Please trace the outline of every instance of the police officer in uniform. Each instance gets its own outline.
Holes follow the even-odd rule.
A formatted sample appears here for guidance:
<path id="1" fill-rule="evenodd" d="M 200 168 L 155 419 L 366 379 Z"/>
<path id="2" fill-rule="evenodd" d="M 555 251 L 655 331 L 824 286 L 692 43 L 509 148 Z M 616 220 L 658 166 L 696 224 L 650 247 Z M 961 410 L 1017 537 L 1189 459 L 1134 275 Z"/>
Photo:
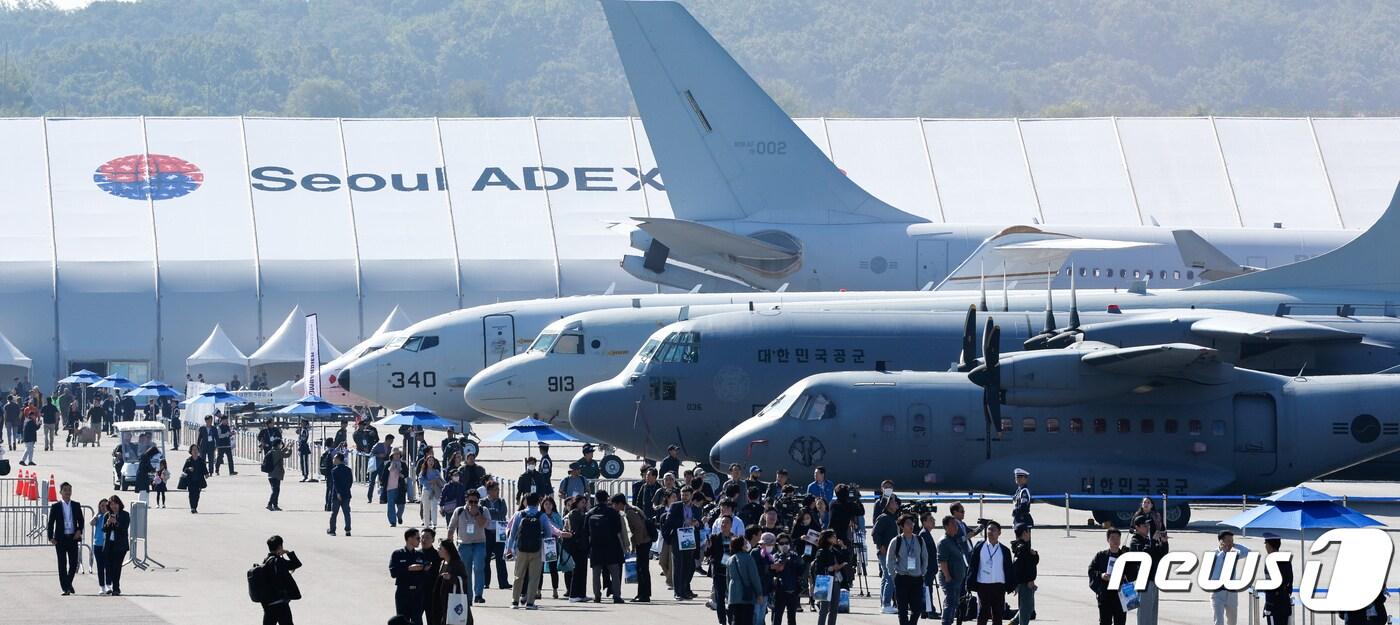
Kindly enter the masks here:
<path id="1" fill-rule="evenodd" d="M 540 455 L 538 467 L 538 470 L 543 476 L 546 481 L 552 481 L 552 471 L 553 463 L 552 459 L 549 455 L 549 447 L 548 443 L 542 441 L 537 443 L 538 450 Z"/>
<path id="2" fill-rule="evenodd" d="M 396 588 L 395 597 L 395 607 L 397 615 L 404 616 L 413 624 L 420 625 L 424 623 L 423 595 L 429 575 L 429 561 L 421 549 L 419 531 L 415 528 L 410 528 L 404 533 L 405 547 L 392 553 L 389 568 L 391 576 L 395 579 Z"/>
<path id="3" fill-rule="evenodd" d="M 1017 467 L 1014 472 L 1016 487 L 1013 497 L 1013 521 L 1015 526 L 1022 526 L 1033 527 L 1034 523 L 1030 513 L 1031 495 L 1028 486 L 1029 472 Z"/>
<path id="4" fill-rule="evenodd" d="M 591 444 L 585 444 L 582 449 L 583 456 L 573 464 L 579 467 L 581 476 L 589 482 L 590 488 L 593 481 L 598 479 L 601 475 L 601 470 L 598 461 L 593 458 L 595 447 Z"/>
<path id="5" fill-rule="evenodd" d="M 1291 562 L 1286 560 L 1278 563 L 1282 582 L 1277 589 L 1264 592 L 1264 609 L 1263 613 L 1266 625 L 1289 625 L 1292 611 L 1291 598 L 1294 577 Z M 1281 538 L 1267 533 L 1264 541 L 1266 554 L 1277 552 L 1281 547 Z"/>

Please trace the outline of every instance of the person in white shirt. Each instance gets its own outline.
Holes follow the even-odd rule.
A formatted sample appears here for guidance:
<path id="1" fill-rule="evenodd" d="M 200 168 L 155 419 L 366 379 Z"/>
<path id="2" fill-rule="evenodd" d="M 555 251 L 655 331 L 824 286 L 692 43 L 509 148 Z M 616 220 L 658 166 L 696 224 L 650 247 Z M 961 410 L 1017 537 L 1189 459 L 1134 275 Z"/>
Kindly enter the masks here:
<path id="1" fill-rule="evenodd" d="M 66 596 L 74 594 L 73 580 L 79 568 L 80 558 L 79 546 L 81 542 L 84 525 L 81 505 L 71 500 L 72 486 L 65 481 L 59 488 L 60 501 L 51 504 L 46 527 L 47 538 L 56 549 L 62 595 Z"/>
<path id="2" fill-rule="evenodd" d="M 1006 589 L 1015 583 L 1010 550 L 1004 545 L 998 542 L 1002 527 L 995 520 L 986 525 L 986 539 L 973 549 L 971 563 L 970 588 L 977 593 L 979 610 L 978 621 L 979 625 L 990 621 L 996 625 L 1002 625 Z"/>
<path id="3" fill-rule="evenodd" d="M 1233 533 L 1227 530 L 1218 533 L 1218 549 L 1213 555 L 1209 580 L 1227 580 L 1236 578 L 1236 571 L 1251 551 L 1242 545 L 1235 545 Z M 1211 597 L 1214 625 L 1237 625 L 1238 592 L 1222 588 L 1212 592 Z M 1230 571 L 1223 570 L 1226 560 L 1225 553 L 1233 552 L 1237 554 Z"/>

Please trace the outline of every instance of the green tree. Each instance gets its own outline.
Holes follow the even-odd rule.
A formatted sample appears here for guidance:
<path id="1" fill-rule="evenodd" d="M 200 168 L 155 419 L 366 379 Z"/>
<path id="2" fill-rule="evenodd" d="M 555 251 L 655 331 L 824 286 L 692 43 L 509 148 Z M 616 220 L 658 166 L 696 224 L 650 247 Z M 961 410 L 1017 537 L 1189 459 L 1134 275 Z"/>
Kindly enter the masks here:
<path id="1" fill-rule="evenodd" d="M 283 113 L 290 116 L 305 117 L 353 117 L 361 115 L 359 95 L 342 81 L 324 78 L 312 78 L 298 83 L 290 92 L 283 107 Z"/>

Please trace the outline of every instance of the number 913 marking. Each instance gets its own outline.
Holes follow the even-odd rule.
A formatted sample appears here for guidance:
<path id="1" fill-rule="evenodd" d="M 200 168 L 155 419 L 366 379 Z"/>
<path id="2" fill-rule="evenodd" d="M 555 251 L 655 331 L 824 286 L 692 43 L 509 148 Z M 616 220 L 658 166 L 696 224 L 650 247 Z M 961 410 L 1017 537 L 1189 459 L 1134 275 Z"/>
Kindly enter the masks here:
<path id="1" fill-rule="evenodd" d="M 575 381 L 573 376 L 551 376 L 547 378 L 547 387 L 549 392 L 571 392 L 575 390 Z"/>

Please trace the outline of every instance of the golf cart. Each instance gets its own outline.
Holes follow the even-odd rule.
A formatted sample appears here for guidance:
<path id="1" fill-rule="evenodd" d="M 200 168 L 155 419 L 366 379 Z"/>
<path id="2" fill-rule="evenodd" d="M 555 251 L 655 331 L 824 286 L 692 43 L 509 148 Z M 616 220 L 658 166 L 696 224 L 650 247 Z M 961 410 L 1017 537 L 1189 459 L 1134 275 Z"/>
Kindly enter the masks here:
<path id="1" fill-rule="evenodd" d="M 113 453 L 113 488 L 124 491 L 135 485 L 140 459 L 151 446 L 159 449 L 158 453 L 150 459 L 155 465 L 152 469 L 158 468 L 158 464 L 166 453 L 167 424 L 157 421 L 123 421 L 114 424 L 118 440 L 118 447 Z"/>

